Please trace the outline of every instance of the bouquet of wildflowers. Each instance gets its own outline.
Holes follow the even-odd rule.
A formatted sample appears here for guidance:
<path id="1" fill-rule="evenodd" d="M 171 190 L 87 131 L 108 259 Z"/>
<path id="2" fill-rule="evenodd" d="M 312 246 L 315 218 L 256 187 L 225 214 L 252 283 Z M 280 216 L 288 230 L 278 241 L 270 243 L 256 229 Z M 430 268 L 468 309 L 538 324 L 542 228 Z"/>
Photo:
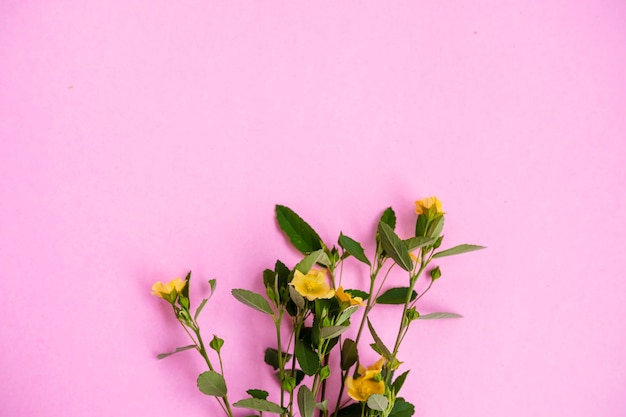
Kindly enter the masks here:
<path id="1" fill-rule="evenodd" d="M 400 347 L 411 325 L 418 320 L 462 317 L 456 314 L 440 312 L 420 314 L 417 309 L 417 303 L 441 276 L 440 267 L 432 264 L 438 259 L 484 248 L 480 246 L 464 244 L 441 250 L 445 215 L 440 202 L 435 196 L 414 202 L 417 216 L 414 235 L 404 239 L 395 232 L 396 216 L 391 207 L 384 210 L 377 225 L 375 237 L 375 253 L 367 255 L 361 243 L 340 232 L 336 245 L 328 246 L 310 225 L 288 207 L 276 205 L 276 216 L 279 227 L 297 250 L 302 253 L 302 259 L 292 268 L 277 260 L 273 268 L 263 271 L 264 295 L 244 289 L 233 289 L 234 298 L 267 317 L 267 322 L 275 328 L 276 344 L 265 349 L 264 361 L 276 376 L 278 394 L 270 400 L 269 391 L 257 388 L 248 390 L 249 397 L 230 403 L 223 369 L 221 351 L 224 341 L 215 335 L 206 345 L 196 319 L 209 299 L 204 299 L 192 314 L 189 298 L 190 272 L 184 280 L 176 279 L 166 284 L 156 282 L 151 292 L 170 304 L 175 315 L 192 342 L 158 358 L 191 349 L 196 350 L 206 362 L 208 370 L 198 375 L 197 384 L 201 392 L 215 398 L 225 415 L 233 417 L 233 407 L 251 410 L 248 415 L 276 414 L 285 417 L 301 416 L 348 417 L 410 417 L 414 412 L 414 406 L 399 395 L 409 372 L 401 369 Z M 397 333 L 392 340 L 383 340 L 368 319 L 378 305 L 396 305 L 398 309 Z M 351 288 L 349 270 L 356 267 L 368 268 L 369 274 L 369 287 L 364 289 Z M 385 283 L 394 267 L 403 270 L 407 274 L 406 286 L 388 288 Z M 363 364 L 359 352 L 371 348 L 379 358 L 374 364 Z M 363 346 L 362 337 L 369 334 L 373 343 Z M 354 325 L 354 338 L 343 337 Z M 211 296 L 215 289 L 216 281 L 210 279 Z M 290 325 L 288 334 L 284 334 L 284 322 Z"/>

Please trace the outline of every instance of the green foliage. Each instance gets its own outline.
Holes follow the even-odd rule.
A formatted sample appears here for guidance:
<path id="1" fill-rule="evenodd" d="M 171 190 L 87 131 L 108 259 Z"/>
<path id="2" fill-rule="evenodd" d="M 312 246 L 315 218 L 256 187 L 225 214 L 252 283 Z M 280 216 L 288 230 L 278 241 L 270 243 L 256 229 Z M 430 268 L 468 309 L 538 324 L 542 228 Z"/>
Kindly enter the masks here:
<path id="1" fill-rule="evenodd" d="M 276 205 L 275 209 L 277 221 L 281 229 L 285 234 L 293 245 L 297 249 L 303 254 L 307 254 L 320 249 L 323 249 L 324 245 L 321 239 L 311 226 L 292 210 L 286 206 Z"/>
<path id="2" fill-rule="evenodd" d="M 445 215 L 436 197 L 418 201 L 417 217 L 414 236 L 404 240 L 399 237 L 396 214 L 391 207 L 384 210 L 375 228 L 375 256 L 368 258 L 361 243 L 340 232 L 336 247 L 328 248 L 314 229 L 290 208 L 276 204 L 276 220 L 281 230 L 294 247 L 304 255 L 292 268 L 277 260 L 273 269 L 265 269 L 262 274 L 265 295 L 244 289 L 232 289 L 233 298 L 255 310 L 271 316 L 277 338 L 275 348 L 266 348 L 263 361 L 270 366 L 278 381 L 280 405 L 269 400 L 270 392 L 260 389 L 247 390 L 250 397 L 234 402 L 232 406 L 256 411 L 255 417 L 260 417 L 266 413 L 289 417 L 314 417 L 316 407 L 324 417 L 411 417 L 415 411 L 414 405 L 397 396 L 407 379 L 408 370 L 395 377 L 405 359 L 397 356 L 412 321 L 459 318 L 460 314 L 440 312 L 420 315 L 415 305 L 441 275 L 440 267 L 428 265 L 436 259 L 482 249 L 479 245 L 460 245 L 441 251 Z M 194 343 L 177 349 L 173 352 L 159 355 L 159 359 L 187 350 L 197 349 L 209 369 L 198 376 L 197 386 L 202 393 L 214 397 L 227 417 L 233 417 L 222 365 L 224 340 L 214 335 L 208 344 L 203 341 L 197 319 L 215 291 L 216 279 L 209 280 L 210 295 L 200 302 L 192 317 L 189 293 L 191 271 L 183 283 L 177 279 L 167 284 L 157 283 L 153 288 L 154 294 L 168 302 L 178 320 Z M 399 320 L 395 323 L 383 323 L 379 329 L 390 344 L 386 345 L 373 326 L 369 317 L 376 306 L 385 304 L 403 306 L 396 309 Z M 370 366 L 360 363 L 359 352 L 366 324 L 374 343 L 369 346 L 383 358 Z M 335 410 L 332 406 L 342 404 L 346 385 L 351 386 L 349 393 L 358 397 L 349 405 Z M 366 289 L 344 289 L 353 299 L 341 295 L 338 286 L 349 285 L 367 282 Z M 407 273 L 403 281 L 395 281 L 397 269 L 389 273 L 397 265 Z M 302 279 L 297 288 L 290 284 L 296 274 Z M 335 378 L 353 378 L 338 385 Z M 342 387 L 336 392 L 329 392 L 326 387 Z M 344 261 L 352 256 L 360 263 Z M 422 285 L 421 276 L 431 277 Z M 368 303 L 359 303 L 354 297 L 359 297 Z M 216 355 L 219 363 L 216 367 L 212 361 Z M 331 368 L 339 363 L 339 372 Z M 379 382 L 372 385 L 367 379 Z M 309 273 L 313 267 L 319 271 Z M 421 292 L 418 298 L 417 287 Z M 305 292 L 306 298 L 299 291 Z"/>
<path id="3" fill-rule="evenodd" d="M 295 355 L 298 362 L 303 372 L 307 375 L 311 376 L 315 374 L 318 370 L 320 366 L 319 356 L 308 346 L 303 343 L 297 343 L 295 349 Z"/>
<path id="4" fill-rule="evenodd" d="M 411 417 L 414 413 L 415 409 L 413 404 L 407 402 L 402 398 L 396 398 L 394 405 L 388 417 Z"/>
<path id="5" fill-rule="evenodd" d="M 384 222 L 380 222 L 378 226 L 378 234 L 380 238 L 381 244 L 386 254 L 390 256 L 401 268 L 407 271 L 411 271 L 413 264 L 406 246 L 402 240 L 398 237 L 390 226 Z"/>
<path id="6" fill-rule="evenodd" d="M 164 353 L 157 355 L 158 360 L 159 359 L 163 359 L 177 353 L 191 349 L 196 348 L 196 346 L 194 343 L 193 345 L 189 345 L 182 347 L 176 348 L 174 352 Z"/>
<path id="7" fill-rule="evenodd" d="M 356 343 L 351 339 L 346 339 L 343 344 L 341 352 L 341 359 L 340 366 L 342 370 L 346 371 L 350 369 L 350 367 L 356 363 L 358 359 L 358 351 Z"/>
<path id="8" fill-rule="evenodd" d="M 276 414 L 282 414 L 285 412 L 284 408 L 277 404 L 269 401 L 257 398 L 250 398 L 238 401 L 232 405 L 235 407 L 251 409 L 262 412 L 266 412 Z"/>
<path id="9" fill-rule="evenodd" d="M 226 397 L 227 391 L 225 381 L 222 375 L 214 371 L 207 371 L 199 374 L 197 381 L 197 385 L 200 391 L 205 394 L 210 396 L 221 397 Z"/>
<path id="10" fill-rule="evenodd" d="M 378 411 L 385 411 L 389 405 L 389 401 L 384 395 L 378 394 L 371 394 L 367 400 L 367 405 L 370 409 Z"/>
<path id="11" fill-rule="evenodd" d="M 313 417 L 313 413 L 315 408 L 315 398 L 313 394 L 307 386 L 303 385 L 299 389 L 297 395 L 297 400 L 300 413 L 301 417 Z"/>
<path id="12" fill-rule="evenodd" d="M 424 315 L 421 315 L 417 318 L 421 320 L 438 319 L 462 318 L 464 316 L 455 313 L 437 312 L 436 313 L 432 313 Z"/>
<path id="13" fill-rule="evenodd" d="M 358 260 L 368 265 L 372 265 L 365 254 L 364 250 L 361 244 L 353 239 L 341 233 L 338 240 L 339 245 L 350 255 L 354 257 Z"/>
<path id="14" fill-rule="evenodd" d="M 411 291 L 410 301 L 413 301 L 417 297 L 417 293 L 413 290 L 408 287 L 389 288 L 387 291 L 377 298 L 376 302 L 379 304 L 403 304 L 406 302 L 409 291 Z"/>
<path id="15" fill-rule="evenodd" d="M 267 391 L 255 389 L 251 389 L 246 391 L 251 397 L 263 400 L 266 400 L 269 395 Z"/>
<path id="16" fill-rule="evenodd" d="M 469 252 L 484 249 L 485 247 L 477 245 L 463 244 L 454 247 L 434 254 L 432 258 L 440 258 Z"/>
<path id="17" fill-rule="evenodd" d="M 266 299 L 261 295 L 248 290 L 242 289 L 233 289 L 232 294 L 236 299 L 246 305 L 266 314 L 272 315 L 273 313 L 272 309 Z"/>

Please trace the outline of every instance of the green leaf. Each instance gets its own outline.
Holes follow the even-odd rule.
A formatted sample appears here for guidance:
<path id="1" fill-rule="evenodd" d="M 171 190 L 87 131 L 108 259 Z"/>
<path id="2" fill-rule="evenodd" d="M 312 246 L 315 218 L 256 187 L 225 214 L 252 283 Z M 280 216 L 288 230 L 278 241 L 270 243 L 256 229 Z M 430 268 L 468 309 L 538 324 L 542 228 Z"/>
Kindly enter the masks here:
<path id="1" fill-rule="evenodd" d="M 436 238 L 440 235 L 443 229 L 444 223 L 444 216 L 440 216 L 432 221 L 428 227 L 427 235 L 431 237 Z"/>
<path id="2" fill-rule="evenodd" d="M 422 237 L 414 237 L 407 239 L 403 241 L 406 246 L 408 251 L 411 252 L 419 248 L 433 244 L 437 240 L 434 238 Z"/>
<path id="3" fill-rule="evenodd" d="M 197 381 L 197 385 L 200 391 L 205 394 L 211 396 L 221 397 L 225 397 L 227 393 L 226 385 L 224 379 L 222 375 L 214 371 L 207 371 L 199 374 Z"/>
<path id="4" fill-rule="evenodd" d="M 182 297 L 189 299 L 189 289 L 190 285 L 191 271 L 189 271 L 184 280 L 186 283 L 186 284 L 180 294 L 181 294 Z"/>
<path id="5" fill-rule="evenodd" d="M 299 310 L 300 309 L 304 309 L 306 302 L 304 298 L 293 286 L 288 287 L 291 300 L 292 300 Z"/>
<path id="6" fill-rule="evenodd" d="M 298 249 L 301 253 L 306 254 L 323 248 L 322 240 L 309 224 L 307 223 L 291 209 L 285 206 L 280 205 L 276 205 L 275 209 L 277 221 L 282 231 L 284 232 L 296 249 Z"/>
<path id="7" fill-rule="evenodd" d="M 335 322 L 335 325 L 341 325 L 346 321 L 358 310 L 359 306 L 357 305 L 352 305 L 354 306 L 350 306 L 343 310 Z"/>
<path id="8" fill-rule="evenodd" d="M 426 234 L 426 229 L 428 225 L 428 221 L 425 215 L 418 215 L 416 222 L 415 235 L 417 237 L 425 237 L 427 233 Z"/>
<path id="9" fill-rule="evenodd" d="M 327 267 L 331 263 L 327 255 L 322 248 L 313 252 L 306 256 L 297 264 L 295 268 L 303 274 L 307 274 L 316 263 L 320 264 Z"/>
<path id="10" fill-rule="evenodd" d="M 341 233 L 338 240 L 339 245 L 349 254 L 353 256 L 358 260 L 368 265 L 371 265 L 370 262 L 366 256 L 363 248 L 361 244 L 353 239 Z"/>
<path id="11" fill-rule="evenodd" d="M 291 369 L 285 369 L 285 376 L 287 376 L 291 377 L 291 375 L 295 375 L 295 386 L 299 385 L 302 381 L 306 375 L 305 374 L 302 370 L 298 369 L 295 370 L 295 372 Z M 280 382 L 280 371 L 279 371 L 275 373 L 275 374 L 279 382 Z"/>
<path id="12" fill-rule="evenodd" d="M 384 223 L 388 225 L 392 230 L 395 229 L 396 223 L 396 217 L 395 213 L 391 207 L 388 207 L 383 213 L 379 221 Z"/>
<path id="13" fill-rule="evenodd" d="M 367 405 L 370 409 L 378 411 L 385 411 L 389 404 L 388 399 L 384 396 L 380 394 L 371 394 L 367 400 Z"/>
<path id="14" fill-rule="evenodd" d="M 324 327 L 320 329 L 320 338 L 323 339 L 328 339 L 332 338 L 337 337 L 349 329 L 349 326 L 331 326 L 327 327 Z"/>
<path id="15" fill-rule="evenodd" d="M 207 299 L 203 299 L 196 310 L 195 314 L 194 315 L 194 320 L 196 320 L 202 310 L 207 302 L 208 302 L 208 297 Z"/>
<path id="16" fill-rule="evenodd" d="M 257 398 L 249 398 L 238 401 L 233 404 L 234 407 L 250 409 L 263 412 L 267 412 L 275 414 L 282 414 L 286 412 L 284 408 L 277 404 L 269 401 Z"/>
<path id="17" fill-rule="evenodd" d="M 434 254 L 432 258 L 438 258 L 455 255 L 464 253 L 478 250 L 485 249 L 483 246 L 466 244 L 462 244 L 454 247 Z"/>
<path id="18" fill-rule="evenodd" d="M 251 397 L 259 399 L 266 400 L 269 394 L 267 391 L 256 389 L 251 389 L 246 391 Z"/>
<path id="19" fill-rule="evenodd" d="M 361 403 L 353 403 L 346 407 L 342 408 L 338 411 L 337 417 L 362 417 L 362 408 Z"/>
<path id="20" fill-rule="evenodd" d="M 378 226 L 378 233 L 380 237 L 382 247 L 387 254 L 403 269 L 407 271 L 411 271 L 413 264 L 407 248 L 404 243 L 386 223 L 380 222 Z"/>
<path id="21" fill-rule="evenodd" d="M 242 289 L 233 289 L 232 294 L 237 300 L 261 312 L 271 315 L 273 315 L 273 312 L 269 304 L 265 298 L 261 295 L 257 293 L 248 290 Z"/>
<path id="22" fill-rule="evenodd" d="M 297 395 L 297 399 L 298 405 L 300 412 L 301 417 L 313 417 L 315 406 L 315 399 L 311 391 L 306 385 L 302 385 L 299 389 Z"/>
<path id="23" fill-rule="evenodd" d="M 278 350 L 271 348 L 266 348 L 264 359 L 265 363 L 273 367 L 274 370 L 279 369 Z M 288 353 L 282 353 L 285 362 L 289 361 L 292 356 Z"/>
<path id="24" fill-rule="evenodd" d="M 303 343 L 299 341 L 295 347 L 295 355 L 298 362 L 303 372 L 307 375 L 311 376 L 315 374 L 320 367 L 320 363 L 318 355 L 309 347 Z"/>
<path id="25" fill-rule="evenodd" d="M 189 346 L 180 347 L 176 348 L 174 352 L 164 353 L 157 355 L 158 360 L 159 359 L 163 359 L 174 354 L 191 349 L 196 348 L 196 345 L 187 345 Z"/>
<path id="26" fill-rule="evenodd" d="M 391 412 L 390 411 L 389 417 L 411 417 L 414 413 L 415 410 L 413 405 L 407 402 L 402 398 L 396 398 L 394 405 Z"/>
<path id="27" fill-rule="evenodd" d="M 380 352 L 381 355 L 390 362 L 393 362 L 393 358 L 391 353 L 390 351 L 384 344 L 380 338 L 375 331 L 369 319 L 367 321 L 368 327 L 373 338 L 375 343 L 374 343 Z"/>
<path id="28" fill-rule="evenodd" d="M 406 371 L 396 378 L 392 385 L 393 390 L 396 395 L 399 392 L 403 385 L 407 376 L 410 371 Z"/>
<path id="29" fill-rule="evenodd" d="M 340 366 L 342 370 L 347 371 L 358 359 L 358 352 L 356 343 L 351 339 L 346 339 L 343 343 L 341 351 L 341 359 Z"/>
<path id="30" fill-rule="evenodd" d="M 403 304 L 406 302 L 407 296 L 409 289 L 408 287 L 400 287 L 396 288 L 392 288 L 386 291 L 382 295 L 377 298 L 376 302 L 380 304 Z M 412 292 L 410 301 L 413 301 L 417 297 L 417 293 L 413 290 Z"/>
<path id="31" fill-rule="evenodd" d="M 419 315 L 418 320 L 439 319 L 461 318 L 464 316 L 455 313 L 437 312 L 436 313 L 432 313 L 424 315 Z"/>

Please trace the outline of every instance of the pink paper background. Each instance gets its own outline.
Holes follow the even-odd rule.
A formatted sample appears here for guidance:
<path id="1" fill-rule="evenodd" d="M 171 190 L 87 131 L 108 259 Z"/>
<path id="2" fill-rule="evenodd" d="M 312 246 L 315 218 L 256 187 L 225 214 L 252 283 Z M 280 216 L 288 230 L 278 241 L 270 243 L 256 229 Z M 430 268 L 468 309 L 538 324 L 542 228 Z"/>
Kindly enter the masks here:
<path id="1" fill-rule="evenodd" d="M 276 203 L 289 205 L 316 227 L 325 240 L 332 243 L 340 231 L 370 243 L 376 218 L 391 204 L 400 217 L 399 232 L 408 236 L 413 224 L 413 200 L 435 194 L 445 202 L 446 244 L 481 243 L 490 249 L 440 261 L 444 276 L 420 306 L 423 312 L 452 311 L 465 315 L 462 320 L 418 323 L 409 334 L 403 358 L 405 369 L 413 369 L 403 395 L 416 404 L 416 417 L 622 416 L 626 414 L 625 238 L 626 152 L 626 4 L 618 0 L 309 2 L 279 1 L 5 1 L 0 2 L 0 275 L 3 285 L 0 307 L 0 416 L 216 416 L 220 409 L 195 389 L 195 376 L 205 368 L 191 351 L 157 362 L 155 355 L 187 343 L 164 303 L 149 295 L 151 283 L 194 272 L 194 303 L 209 292 L 205 281 L 216 276 L 219 289 L 200 319 L 209 338 L 214 332 L 226 340 L 225 361 L 231 399 L 243 398 L 248 388 L 274 389 L 272 375 L 261 362 L 264 348 L 273 341 L 271 321 L 231 299 L 230 289 L 240 287 L 260 291 L 260 272 L 279 258 L 292 265 L 296 258 L 275 225 L 273 210 Z M 382 338 L 392 338 L 396 331 L 377 318 Z"/>

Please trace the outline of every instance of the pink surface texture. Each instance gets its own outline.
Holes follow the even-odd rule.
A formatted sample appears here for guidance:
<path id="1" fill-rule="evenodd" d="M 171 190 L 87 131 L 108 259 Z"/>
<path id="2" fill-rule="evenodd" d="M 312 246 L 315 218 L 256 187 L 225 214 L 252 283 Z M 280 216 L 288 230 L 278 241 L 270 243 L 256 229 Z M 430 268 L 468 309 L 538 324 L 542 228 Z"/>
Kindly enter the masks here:
<path id="1" fill-rule="evenodd" d="M 377 218 L 391 204 L 400 218 L 398 233 L 409 235 L 414 219 L 413 200 L 436 194 L 445 204 L 447 246 L 473 242 L 489 249 L 440 261 L 444 276 L 420 306 L 421 312 L 453 311 L 464 319 L 421 322 L 413 327 L 406 342 L 403 367 L 412 370 L 403 396 L 416 405 L 415 417 L 614 417 L 626 415 L 626 256 L 626 3 L 617 0 L 471 1 L 55 1 L 3 0 L 0 4 L 0 276 L 4 284 L 0 306 L 0 417 L 132 416 L 218 416 L 216 403 L 196 390 L 196 376 L 206 368 L 191 351 L 158 362 L 155 355 L 188 343 L 164 302 L 150 295 L 151 284 L 193 272 L 192 302 L 209 294 L 207 279 L 218 278 L 218 289 L 199 320 L 209 338 L 214 333 L 226 340 L 224 355 L 231 399 L 242 399 L 249 388 L 275 390 L 274 378 L 262 360 L 264 348 L 274 342 L 271 322 L 231 298 L 233 287 L 262 291 L 261 272 L 279 258 L 291 266 L 298 259 L 274 221 L 274 204 L 291 206 L 332 243 L 341 231 L 358 240 L 371 243 Z M 381 338 L 393 337 L 396 328 L 381 329 Z M 363 283 L 365 270 L 353 282 Z"/>

